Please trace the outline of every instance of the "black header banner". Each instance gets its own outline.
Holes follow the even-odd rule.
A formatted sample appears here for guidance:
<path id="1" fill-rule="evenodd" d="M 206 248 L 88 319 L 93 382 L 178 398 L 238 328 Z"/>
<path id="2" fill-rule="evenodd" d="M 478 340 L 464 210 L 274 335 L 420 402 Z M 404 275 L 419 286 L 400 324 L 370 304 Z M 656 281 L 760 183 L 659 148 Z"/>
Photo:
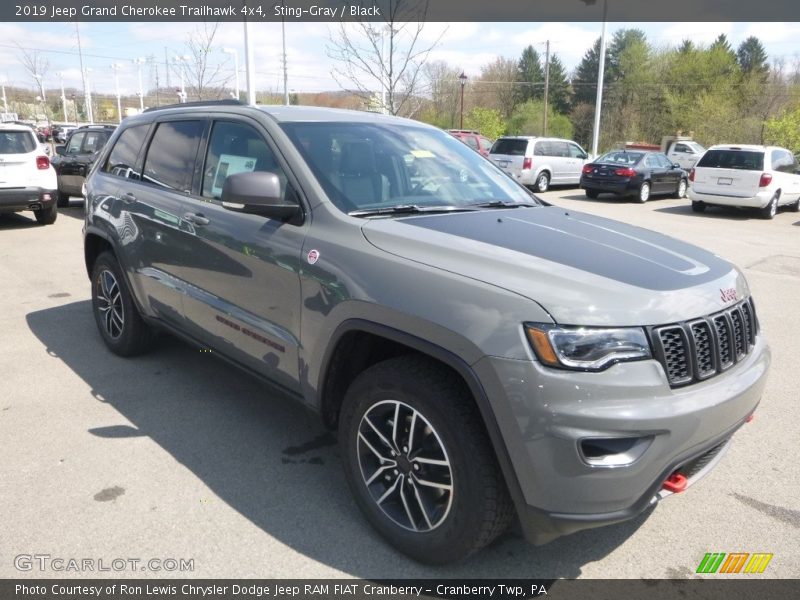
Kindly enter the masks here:
<path id="1" fill-rule="evenodd" d="M 365 21 L 387 22 L 408 21 L 453 22 L 586 22 L 606 20 L 610 22 L 672 22 L 676 21 L 741 22 L 763 21 L 772 22 L 798 21 L 798 0 L 671 0 L 664 2 L 641 0 L 268 0 L 4 0 L 0 5 L 0 22 L 62 22 L 73 21 L 166 22 L 234 21 L 273 22 L 282 20 L 316 22 Z"/>
<path id="2" fill-rule="evenodd" d="M 408 580 L 286 580 L 92 579 L 50 579 L 0 580 L 0 597 L 4 600 L 150 600 L 158 599 L 189 600 L 406 600 L 422 599 L 473 600 L 525 600 L 533 598 L 612 600 L 672 600 L 677 597 L 698 600 L 752 598 L 760 600 L 783 600 L 796 596 L 798 580 L 762 579 L 743 575 L 737 579 L 701 578 L 657 580 L 630 579 L 620 580 L 478 580 L 474 579 Z"/>

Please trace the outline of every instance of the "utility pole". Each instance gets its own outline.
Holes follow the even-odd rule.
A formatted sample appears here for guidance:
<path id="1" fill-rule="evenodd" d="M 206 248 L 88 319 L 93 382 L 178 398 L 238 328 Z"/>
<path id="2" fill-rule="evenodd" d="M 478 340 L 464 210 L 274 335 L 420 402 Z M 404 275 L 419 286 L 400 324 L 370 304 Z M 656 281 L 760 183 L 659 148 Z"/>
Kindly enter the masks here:
<path id="1" fill-rule="evenodd" d="M 121 97 L 119 88 L 118 73 L 119 68 L 120 69 L 121 65 L 117 63 L 112 63 L 111 67 L 114 73 L 115 91 L 116 98 L 117 104 L 118 118 L 118 122 L 121 123 L 122 122 L 121 101 Z"/>
<path id="2" fill-rule="evenodd" d="M 57 73 L 60 81 L 61 97 L 63 114 L 64 122 L 68 123 L 67 107 L 67 103 L 64 89 L 63 78 L 63 72 Z"/>
<path id="3" fill-rule="evenodd" d="M 168 51 L 166 45 L 164 48 L 165 63 L 166 71 L 166 87 L 169 88 L 170 86 L 170 80 L 169 73 L 170 71 L 169 66 Z"/>
<path id="4" fill-rule="evenodd" d="M 283 80 L 283 85 L 284 105 L 287 106 L 291 103 L 289 101 L 288 82 L 287 60 L 286 49 L 285 22 L 285 18 L 282 11 L 281 24 L 282 34 Z M 285 1 L 283 1 L 281 5 L 285 5 Z"/>
<path id="5" fill-rule="evenodd" d="M 547 136 L 547 129 L 548 121 L 547 123 L 549 84 L 549 63 L 550 41 L 546 40 L 545 69 L 544 101 L 543 130 L 543 136 Z"/>
<path id="6" fill-rule="evenodd" d="M 254 53 L 252 43 L 251 21 L 245 19 L 244 24 L 245 58 L 246 62 L 246 79 L 248 104 L 252 105 L 256 105 L 255 72 L 255 68 Z"/>

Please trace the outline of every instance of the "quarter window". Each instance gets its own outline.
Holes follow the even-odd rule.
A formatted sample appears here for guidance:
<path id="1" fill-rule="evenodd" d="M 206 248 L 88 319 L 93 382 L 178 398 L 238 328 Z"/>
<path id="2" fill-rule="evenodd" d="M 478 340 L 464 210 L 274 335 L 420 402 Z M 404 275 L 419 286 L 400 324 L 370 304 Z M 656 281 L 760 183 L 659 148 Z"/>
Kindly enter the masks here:
<path id="1" fill-rule="evenodd" d="M 133 126 L 124 130 L 116 141 L 103 170 L 104 172 L 125 178 L 140 180 L 140 174 L 135 170 L 138 156 L 146 136 L 149 125 L 143 125 Z"/>
<path id="2" fill-rule="evenodd" d="M 190 191 L 197 153 L 205 122 L 198 120 L 196 121 L 171 121 L 159 123 L 150 143 L 143 170 L 143 180 L 152 184 L 182 192 Z"/>

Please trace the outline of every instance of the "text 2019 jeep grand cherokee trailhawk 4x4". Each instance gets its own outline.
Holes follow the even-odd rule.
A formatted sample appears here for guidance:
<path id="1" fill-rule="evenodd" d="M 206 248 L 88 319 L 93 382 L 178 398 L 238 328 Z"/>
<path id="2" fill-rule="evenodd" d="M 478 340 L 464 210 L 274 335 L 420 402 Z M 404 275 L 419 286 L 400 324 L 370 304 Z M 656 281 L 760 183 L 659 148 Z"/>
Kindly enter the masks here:
<path id="1" fill-rule="evenodd" d="M 391 544 L 418 560 L 437 564 L 462 558 L 493 540 L 516 516 L 529 540 L 539 544 L 574 531 L 631 518 L 659 499 L 692 483 L 716 463 L 734 433 L 754 412 L 764 388 L 770 357 L 744 276 L 737 268 L 708 252 L 654 232 L 546 205 L 449 134 L 417 122 L 375 114 L 306 107 L 247 106 L 226 102 L 163 108 L 124 120 L 86 181 L 85 259 L 91 279 L 93 309 L 101 337 L 112 351 L 127 357 L 146 349 L 156 326 L 209 348 L 317 409 L 328 426 L 337 428 L 346 478 L 364 515 Z"/>

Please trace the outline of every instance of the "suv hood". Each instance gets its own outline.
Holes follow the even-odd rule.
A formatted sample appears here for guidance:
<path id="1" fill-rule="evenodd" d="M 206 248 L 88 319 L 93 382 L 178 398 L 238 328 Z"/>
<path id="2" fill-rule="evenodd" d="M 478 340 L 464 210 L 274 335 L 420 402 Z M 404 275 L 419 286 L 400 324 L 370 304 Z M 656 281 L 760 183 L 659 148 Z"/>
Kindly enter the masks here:
<path id="1" fill-rule="evenodd" d="M 735 288 L 739 300 L 749 295 L 745 279 L 735 267 L 712 253 L 667 236 L 612 220 L 553 207 L 490 210 L 451 214 L 368 220 L 361 229 L 369 243 L 388 253 L 510 290 L 537 302 L 559 323 L 592 326 L 660 325 L 685 320 L 709 314 L 732 304 L 721 291 Z"/>

